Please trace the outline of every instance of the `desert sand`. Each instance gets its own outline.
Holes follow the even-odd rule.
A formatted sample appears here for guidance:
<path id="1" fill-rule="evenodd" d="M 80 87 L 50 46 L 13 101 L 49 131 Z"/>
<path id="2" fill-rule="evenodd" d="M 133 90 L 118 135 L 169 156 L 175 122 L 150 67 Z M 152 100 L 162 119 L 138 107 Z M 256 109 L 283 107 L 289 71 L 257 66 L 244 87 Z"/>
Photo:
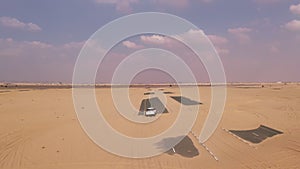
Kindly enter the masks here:
<path id="1" fill-rule="evenodd" d="M 199 86 L 201 101 L 199 114 L 192 130 L 179 144 L 175 146 L 176 154 L 171 150 L 155 157 L 140 159 L 125 158 L 109 153 L 98 146 L 88 137 L 79 124 L 73 105 L 72 96 L 72 89 L 67 87 L 38 87 L 30 85 L 26 87 L 7 87 L 1 84 L 0 91 L 0 169 L 83 169 L 192 169 L 210 168 L 231 169 L 285 169 L 300 168 L 300 84 L 273 84 L 255 85 L 244 85 L 240 84 L 228 86 L 226 106 L 221 122 L 213 135 L 205 144 L 209 151 L 199 143 L 197 139 L 192 133 L 199 135 L 210 106 L 210 86 Z M 128 121 L 119 114 L 113 105 L 110 88 L 96 88 L 96 94 L 97 100 L 102 109 L 103 114 L 112 127 L 123 134 L 134 137 L 149 137 L 164 131 L 174 122 L 178 113 L 177 111 L 181 104 L 169 96 L 180 96 L 179 89 L 175 86 L 153 86 L 149 88 L 141 87 L 130 87 L 130 99 L 135 108 L 139 110 L 141 101 L 150 96 L 143 93 L 159 89 L 166 92 L 167 103 L 166 107 L 169 112 L 163 114 L 154 122 L 147 124 L 139 124 Z M 233 134 L 228 130 L 249 130 L 258 128 L 261 124 L 267 126 L 284 133 L 264 139 L 259 143 L 252 143 Z"/>

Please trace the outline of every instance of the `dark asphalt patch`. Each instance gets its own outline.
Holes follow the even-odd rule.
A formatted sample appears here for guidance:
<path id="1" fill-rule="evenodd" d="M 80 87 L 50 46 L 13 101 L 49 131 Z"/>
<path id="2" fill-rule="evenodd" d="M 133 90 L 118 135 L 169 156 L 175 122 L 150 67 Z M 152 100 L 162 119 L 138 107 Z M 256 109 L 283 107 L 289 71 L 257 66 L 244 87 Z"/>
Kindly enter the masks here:
<path id="1" fill-rule="evenodd" d="M 180 96 L 171 96 L 171 98 L 172 98 L 178 102 L 184 105 L 196 105 L 203 104 L 197 101 L 192 100 L 186 97 Z"/>
<path id="2" fill-rule="evenodd" d="M 171 155 L 178 154 L 184 157 L 191 158 L 192 158 L 199 155 L 199 151 L 198 150 L 195 146 L 192 141 L 189 137 L 190 136 L 180 136 L 184 138 L 176 145 L 173 148 L 166 152 L 167 154 Z M 176 139 L 171 137 L 172 138 L 166 138 L 161 141 L 158 143 L 157 144 L 158 147 L 162 147 L 166 146 L 167 143 L 171 143 L 178 139 L 177 137 Z"/>
<path id="3" fill-rule="evenodd" d="M 255 129 L 249 130 L 228 130 L 232 133 L 239 137 L 252 143 L 258 144 L 259 143 L 270 137 L 272 137 L 278 134 L 283 134 L 283 132 L 279 131 L 263 125 L 259 125 L 261 126 Z"/>
<path id="4" fill-rule="evenodd" d="M 158 97 L 154 97 L 154 98 L 147 99 L 143 99 L 140 105 L 140 107 L 138 115 L 144 115 L 145 112 L 147 108 L 152 107 L 156 108 L 157 114 L 164 113 L 168 113 L 168 111 L 164 105 L 160 100 Z"/>

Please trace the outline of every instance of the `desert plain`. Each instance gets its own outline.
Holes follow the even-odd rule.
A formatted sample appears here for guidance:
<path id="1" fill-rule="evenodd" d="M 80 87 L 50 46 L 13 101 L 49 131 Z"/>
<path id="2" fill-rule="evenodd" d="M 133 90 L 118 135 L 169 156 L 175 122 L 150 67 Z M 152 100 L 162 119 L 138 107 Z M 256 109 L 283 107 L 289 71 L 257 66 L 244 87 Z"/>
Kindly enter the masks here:
<path id="1" fill-rule="evenodd" d="M 201 97 L 197 119 L 191 130 L 182 141 L 171 150 L 153 157 L 137 159 L 118 156 L 104 150 L 94 143 L 87 135 L 81 127 L 75 112 L 72 97 L 72 90 L 69 86 L 54 85 L 50 86 L 30 85 L 19 85 L 15 86 L 2 84 L 0 88 L 0 169 L 134 169 L 205 169 L 209 168 L 232 169 L 300 169 L 300 83 L 268 83 L 266 84 L 231 84 L 227 86 L 227 98 L 223 116 L 214 134 L 205 142 L 205 146 L 199 144 L 198 140 L 194 135 L 199 135 L 209 110 L 211 102 L 211 86 L 198 86 L 199 92 Z M 99 87 L 95 88 L 97 101 L 105 118 L 114 129 L 126 135 L 133 137 L 148 137 L 158 134 L 171 126 L 178 114 L 178 109 L 183 105 L 171 97 L 180 95 L 179 87 L 166 85 L 164 86 L 134 86 L 129 89 L 130 101 L 136 109 L 138 114 L 142 100 L 151 97 L 147 92 L 158 91 L 165 91 L 167 113 L 161 114 L 154 122 L 142 124 L 131 122 L 124 118 L 115 108 L 109 87 Z M 264 137 L 257 142 L 252 142 L 229 131 L 248 131 L 259 137 L 254 130 L 262 125 L 281 132 L 268 137 Z M 107 133 L 103 133 L 104 138 Z"/>

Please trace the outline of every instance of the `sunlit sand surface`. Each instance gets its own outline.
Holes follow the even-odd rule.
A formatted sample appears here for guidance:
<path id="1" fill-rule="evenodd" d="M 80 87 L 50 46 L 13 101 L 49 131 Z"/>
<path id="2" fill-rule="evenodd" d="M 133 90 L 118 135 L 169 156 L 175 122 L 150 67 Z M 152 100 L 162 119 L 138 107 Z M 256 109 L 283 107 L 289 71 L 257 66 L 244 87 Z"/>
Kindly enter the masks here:
<path id="1" fill-rule="evenodd" d="M 132 104 L 135 108 L 137 117 L 141 106 L 142 100 L 151 97 L 151 92 L 155 90 L 164 92 L 167 102 L 166 106 L 167 112 L 159 114 L 158 118 L 152 122 L 144 124 L 131 122 L 118 113 L 113 104 L 110 88 L 96 88 L 97 101 L 105 118 L 113 128 L 119 132 L 132 137 L 149 137 L 160 133 L 169 128 L 176 119 L 180 106 L 185 103 L 190 104 L 199 102 L 200 110 L 192 131 L 177 145 L 172 149 L 160 155 L 151 158 L 137 159 L 125 158 L 109 153 L 93 143 L 82 129 L 77 118 L 73 105 L 72 96 L 72 89 L 67 87 L 39 87 L 35 86 L 23 87 L 13 87 L 2 84 L 0 88 L 0 169 L 50 169 L 54 168 L 65 169 L 100 169 L 194 169 L 202 168 L 255 169 L 259 168 L 264 169 L 300 168 L 300 84 L 230 85 L 227 89 L 227 100 L 223 117 L 216 131 L 204 146 L 200 144 L 195 136 L 199 135 L 208 112 L 210 105 L 210 86 L 200 86 L 199 91 L 201 99 L 195 102 L 187 99 L 181 103 L 177 100 L 180 95 L 179 89 L 175 86 L 135 87 L 130 88 L 129 93 Z M 269 127 L 282 133 L 267 137 L 256 143 L 235 135 L 232 131 L 241 131 L 250 130 L 254 137 L 259 134 L 251 131 L 262 125 Z M 102 133 L 104 138 L 106 133 Z"/>

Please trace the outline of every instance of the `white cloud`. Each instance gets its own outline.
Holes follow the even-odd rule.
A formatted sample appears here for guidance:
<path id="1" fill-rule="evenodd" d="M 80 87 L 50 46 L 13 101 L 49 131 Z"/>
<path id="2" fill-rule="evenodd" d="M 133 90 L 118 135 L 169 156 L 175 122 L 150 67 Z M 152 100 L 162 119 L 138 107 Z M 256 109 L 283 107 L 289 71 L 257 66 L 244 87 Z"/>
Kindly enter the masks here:
<path id="1" fill-rule="evenodd" d="M 229 41 L 225 38 L 220 36 L 214 35 L 208 35 L 208 37 L 212 42 L 212 43 L 216 45 L 221 45 L 229 43 L 227 42 Z"/>
<path id="2" fill-rule="evenodd" d="M 238 27 L 240 28 L 236 28 L 228 29 L 228 32 L 233 33 L 247 33 L 252 31 L 252 29 L 243 27 Z"/>
<path id="3" fill-rule="evenodd" d="M 289 22 L 284 25 L 284 29 L 285 28 L 290 31 L 300 31 L 300 20 L 293 20 Z"/>
<path id="4" fill-rule="evenodd" d="M 126 47 L 130 49 L 139 49 L 144 47 L 141 45 L 137 45 L 136 43 L 129 41 L 123 41 L 122 44 Z"/>
<path id="5" fill-rule="evenodd" d="M 16 41 L 11 38 L 3 39 L 0 38 L 0 57 L 11 56 L 18 58 L 25 56 L 31 56 L 29 55 L 30 53 L 32 57 L 37 57 L 33 54 L 36 53 L 41 54 L 44 56 L 48 55 L 48 53 L 46 52 L 43 55 L 43 51 L 50 51 L 54 52 L 53 51 L 55 48 L 56 47 L 51 44 L 50 44 L 38 41 Z M 42 55 L 38 55 L 40 56 L 36 56 L 39 57 Z M 49 52 L 50 55 L 51 53 L 52 52 Z"/>
<path id="6" fill-rule="evenodd" d="M 140 36 L 140 40 L 144 43 L 146 44 L 150 44 L 161 45 L 166 44 L 171 42 L 171 39 L 160 35 L 153 35 L 149 36 L 145 35 L 141 35 L 143 36 Z"/>
<path id="7" fill-rule="evenodd" d="M 0 38 L 0 76 L 2 80 L 9 81 L 44 81 L 42 82 L 59 81 L 70 82 L 72 78 L 72 74 L 75 62 L 79 52 L 84 42 L 72 42 L 60 45 L 55 45 L 38 41 L 18 41 L 11 38 L 3 39 Z"/>
<path id="8" fill-rule="evenodd" d="M 201 52 L 203 55 L 205 57 L 210 60 L 215 58 L 213 53 L 210 51 L 211 47 L 209 43 L 207 38 L 209 38 L 213 43 L 214 47 L 218 53 L 218 54 L 222 56 L 227 55 L 231 52 L 230 51 L 226 46 L 226 45 L 228 42 L 229 41 L 225 38 L 220 36 L 214 35 L 208 35 L 206 39 L 206 37 L 204 32 L 200 29 L 194 30 L 192 29 L 182 34 L 174 36 L 176 39 L 187 41 L 185 42 L 190 43 L 186 45 L 201 46 Z"/>
<path id="9" fill-rule="evenodd" d="M 183 39 L 189 43 L 192 44 L 199 44 L 200 46 L 200 43 L 204 43 L 204 45 L 207 41 L 206 37 L 205 39 L 205 35 L 203 31 L 204 30 L 199 29 L 195 30 L 194 29 L 190 29 L 190 30 L 182 34 L 173 36 L 175 38 L 180 39 L 178 40 L 183 40 Z"/>
<path id="10" fill-rule="evenodd" d="M 27 23 L 27 26 L 26 26 L 29 31 L 41 31 L 42 30 L 41 27 L 40 27 L 36 24 L 31 23 Z"/>
<path id="11" fill-rule="evenodd" d="M 11 28 L 20 29 L 30 31 L 40 31 L 42 30 L 41 27 L 36 24 L 32 23 L 26 23 L 19 20 L 15 18 L 9 17 L 3 16 L 5 17 L 0 17 L 0 24 L 3 26 Z"/>
<path id="12" fill-rule="evenodd" d="M 230 52 L 230 50 L 225 48 L 222 48 L 215 46 L 215 48 L 219 55 L 224 56 L 229 54 Z"/>
<path id="13" fill-rule="evenodd" d="M 116 10 L 120 12 L 127 13 L 133 12 L 132 11 L 132 7 L 131 5 L 135 3 L 137 3 L 140 1 L 138 0 L 95 0 L 93 1 L 99 4 L 107 4 L 114 5 Z"/>
<path id="14" fill-rule="evenodd" d="M 208 35 L 208 37 L 212 42 L 214 46 L 220 55 L 226 55 L 230 53 L 229 49 L 228 49 L 224 46 L 226 46 L 227 43 L 228 45 L 228 41 L 225 37 L 214 35 Z"/>
<path id="15" fill-rule="evenodd" d="M 237 40 L 241 43 L 245 43 L 250 41 L 251 39 L 248 33 L 252 32 L 252 29 L 244 27 L 240 27 L 238 28 L 234 28 L 228 29 L 228 32 L 237 38 Z"/>
<path id="16" fill-rule="evenodd" d="M 68 49 L 81 49 L 85 43 L 87 41 L 84 41 L 80 42 L 70 42 L 63 45 L 63 48 Z"/>
<path id="17" fill-rule="evenodd" d="M 159 35 L 154 35 L 148 36 L 150 35 L 144 35 L 140 36 L 140 40 L 144 43 L 147 44 L 164 45 L 170 45 L 174 44 L 174 40 L 172 38 L 178 39 L 179 40 L 183 40 L 187 41 L 191 43 L 196 43 L 203 42 L 204 34 L 204 33 L 201 29 L 195 30 L 192 29 L 184 33 L 176 35 L 173 35 L 170 37 Z"/>
<path id="18" fill-rule="evenodd" d="M 180 50 L 183 48 L 181 43 L 176 40 L 177 39 L 179 40 L 183 40 L 187 42 L 191 45 L 191 44 L 204 45 L 209 45 L 204 33 L 202 29 L 194 30 L 192 29 L 180 35 L 175 35 L 171 36 L 175 39 L 173 39 L 169 37 L 158 35 L 153 35 L 149 36 L 146 35 L 140 36 L 140 40 L 144 43 L 146 44 L 157 45 L 162 45 L 172 50 Z M 230 53 L 229 49 L 226 48 L 226 44 L 228 44 L 228 40 L 224 37 L 219 36 L 215 35 L 208 35 L 207 37 L 212 41 L 215 48 L 218 52 L 219 54 L 224 55 Z"/>
<path id="19" fill-rule="evenodd" d="M 54 47 L 50 44 L 45 43 L 38 41 L 26 41 L 23 43 L 29 46 L 29 47 L 36 48 L 44 49 L 46 48 L 50 48 Z"/>
<path id="20" fill-rule="evenodd" d="M 11 38 L 3 39 L 0 38 L 0 58 L 2 57 L 9 56 L 13 56 L 19 58 L 26 57 L 37 58 L 42 57 L 57 58 L 60 56 L 65 56 L 66 53 L 73 54 L 71 55 L 75 58 L 85 42 L 71 42 L 60 45 L 55 45 L 39 41 L 17 41 Z"/>
<path id="21" fill-rule="evenodd" d="M 292 5 L 290 6 L 290 10 L 292 13 L 300 15 L 300 3 L 297 5 Z"/>

